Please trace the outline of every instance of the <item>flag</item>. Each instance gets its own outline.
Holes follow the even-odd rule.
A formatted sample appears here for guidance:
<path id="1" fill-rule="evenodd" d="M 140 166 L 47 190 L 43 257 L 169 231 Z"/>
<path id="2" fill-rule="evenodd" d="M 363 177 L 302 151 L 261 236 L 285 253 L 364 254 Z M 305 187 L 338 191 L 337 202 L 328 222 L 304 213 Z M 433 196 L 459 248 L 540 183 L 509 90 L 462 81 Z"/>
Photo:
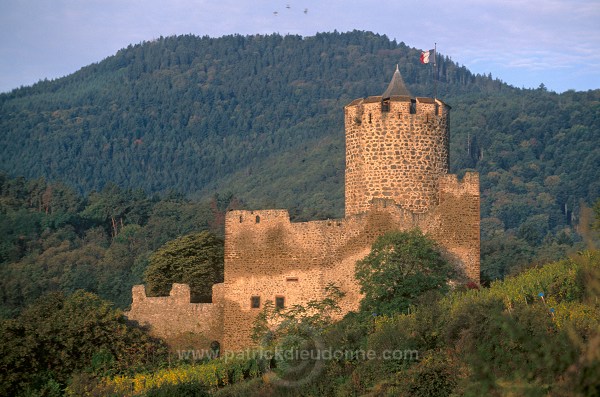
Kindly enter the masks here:
<path id="1" fill-rule="evenodd" d="M 432 50 L 424 51 L 421 53 L 420 60 L 421 63 L 426 64 L 430 63 L 430 59 L 431 60 L 435 63 L 435 51 L 433 48 Z"/>

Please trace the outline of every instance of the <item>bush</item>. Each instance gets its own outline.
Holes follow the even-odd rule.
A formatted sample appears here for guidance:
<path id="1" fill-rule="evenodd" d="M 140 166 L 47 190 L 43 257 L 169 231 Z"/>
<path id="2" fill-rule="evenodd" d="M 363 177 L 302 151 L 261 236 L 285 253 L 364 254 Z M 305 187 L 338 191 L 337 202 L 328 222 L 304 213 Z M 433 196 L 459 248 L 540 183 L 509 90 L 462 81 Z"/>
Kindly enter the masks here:
<path id="1" fill-rule="evenodd" d="M 420 397 L 446 397 L 452 394 L 457 385 L 458 372 L 456 359 L 443 350 L 432 350 L 425 355 L 420 362 L 413 366 L 400 377 L 397 381 L 398 388 L 395 390 L 401 395 Z"/>
<path id="2" fill-rule="evenodd" d="M 176 384 L 165 384 L 157 388 L 153 388 L 144 394 L 145 397 L 171 397 L 175 396 L 180 397 L 206 397 L 210 395 L 205 386 L 198 382 L 192 382 L 188 382 Z"/>
<path id="3" fill-rule="evenodd" d="M 166 346 L 161 342 L 150 337 L 140 329 L 128 325 L 121 311 L 114 309 L 110 303 L 93 294 L 80 290 L 69 296 L 58 293 L 46 294 L 38 301 L 23 311 L 17 319 L 0 321 L 0 336 L 4 342 L 0 346 L 0 368 L 7 368 L 0 372 L 0 394 L 5 395 L 17 394 L 19 390 L 29 387 L 38 388 L 43 383 L 45 388 L 55 387 L 46 379 L 40 384 L 40 376 L 47 373 L 50 380 L 64 386 L 74 373 L 85 371 L 97 376 L 103 376 L 120 372 L 144 369 L 154 365 L 154 359 L 159 361 L 166 356 Z"/>

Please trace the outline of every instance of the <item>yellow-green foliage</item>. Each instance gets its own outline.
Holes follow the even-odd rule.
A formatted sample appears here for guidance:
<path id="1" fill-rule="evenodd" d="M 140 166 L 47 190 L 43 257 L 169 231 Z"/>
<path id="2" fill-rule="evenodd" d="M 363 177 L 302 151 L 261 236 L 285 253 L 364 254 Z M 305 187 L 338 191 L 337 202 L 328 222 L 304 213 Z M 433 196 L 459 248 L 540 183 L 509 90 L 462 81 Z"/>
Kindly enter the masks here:
<path id="1" fill-rule="evenodd" d="M 153 388 L 159 388 L 167 384 L 177 384 L 195 382 L 212 389 L 238 382 L 246 378 L 254 378 L 260 376 L 264 371 L 264 364 L 254 359 L 228 358 L 216 359 L 204 364 L 187 364 L 172 368 L 160 370 L 152 373 L 138 374 L 131 377 L 125 376 L 118 376 L 105 380 L 105 387 L 114 391 L 119 395 L 140 395 Z"/>
<path id="2" fill-rule="evenodd" d="M 524 271 L 520 274 L 494 283 L 488 288 L 454 292 L 437 301 L 430 299 L 419 305 L 409 314 L 400 313 L 390 316 L 379 316 L 373 320 L 373 330 L 368 336 L 368 348 L 376 351 L 418 349 L 420 361 L 401 360 L 397 361 L 374 360 L 359 363 L 352 376 L 360 375 L 359 391 L 375 386 L 394 395 L 431 395 L 433 389 L 439 395 L 457 395 L 491 395 L 491 389 L 502 395 L 518 395 L 509 391 L 527 386 L 531 389 L 529 395 L 545 395 L 550 389 L 583 391 L 579 384 L 597 386 L 596 377 L 597 361 L 600 329 L 600 254 L 591 250 L 568 259 Z M 444 358 L 438 362 L 432 358 Z"/>
<path id="3" fill-rule="evenodd" d="M 554 319 L 558 328 L 563 328 L 566 326 L 571 326 L 577 330 L 581 330 L 583 334 L 588 335 L 600 324 L 600 310 L 596 307 L 577 302 L 562 302 L 556 305 Z"/>
<path id="4" fill-rule="evenodd" d="M 478 301 L 501 300 L 509 312 L 515 305 L 524 304 L 542 303 L 547 305 L 549 310 L 553 309 L 558 325 L 564 324 L 564 319 L 569 318 L 590 318 L 587 314 L 592 314 L 591 307 L 576 303 L 582 300 L 585 293 L 584 288 L 592 288 L 592 286 L 584 286 L 582 280 L 586 272 L 600 270 L 600 253 L 586 253 L 588 258 L 583 257 L 567 259 L 535 268 L 529 269 L 516 276 L 508 277 L 501 281 L 493 282 L 490 287 L 477 290 L 471 290 L 461 293 L 454 293 L 445 298 L 442 302 L 453 314 L 466 304 Z M 571 309 L 582 312 L 582 314 L 571 313 Z M 591 317 L 598 320 L 598 315 Z M 543 293 L 543 298 L 539 296 Z"/>

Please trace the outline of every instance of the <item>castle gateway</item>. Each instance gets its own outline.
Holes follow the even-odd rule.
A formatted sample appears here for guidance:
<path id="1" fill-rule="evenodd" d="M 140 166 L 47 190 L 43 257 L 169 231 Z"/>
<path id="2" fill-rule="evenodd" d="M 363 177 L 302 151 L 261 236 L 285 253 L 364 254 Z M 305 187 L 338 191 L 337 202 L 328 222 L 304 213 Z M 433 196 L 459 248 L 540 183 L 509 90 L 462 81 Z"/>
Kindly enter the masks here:
<path id="1" fill-rule="evenodd" d="M 154 334 L 170 339 L 187 332 L 203 334 L 207 340 L 218 340 L 223 350 L 240 350 L 252 345 L 251 334 L 254 320 L 267 300 L 284 307 L 324 298 L 324 288 L 332 282 L 346 293 L 340 305 L 345 313 L 358 309 L 361 294 L 354 276 L 355 263 L 366 256 L 377 237 L 391 230 L 407 230 L 417 227 L 437 241 L 447 259 L 461 269 L 467 279 L 479 284 L 480 260 L 480 211 L 479 178 L 477 173 L 466 173 L 461 182 L 456 175 L 449 174 L 449 106 L 439 99 L 411 97 L 397 68 L 384 95 L 357 99 L 345 107 L 346 166 L 345 193 L 345 215 L 344 219 L 291 223 L 287 210 L 229 211 L 226 218 L 225 242 L 224 283 L 213 286 L 213 303 L 190 303 L 189 287 L 175 283 L 169 297 L 146 297 L 143 286 L 134 286 L 131 311 L 126 314 L 130 319 L 149 326 Z"/>

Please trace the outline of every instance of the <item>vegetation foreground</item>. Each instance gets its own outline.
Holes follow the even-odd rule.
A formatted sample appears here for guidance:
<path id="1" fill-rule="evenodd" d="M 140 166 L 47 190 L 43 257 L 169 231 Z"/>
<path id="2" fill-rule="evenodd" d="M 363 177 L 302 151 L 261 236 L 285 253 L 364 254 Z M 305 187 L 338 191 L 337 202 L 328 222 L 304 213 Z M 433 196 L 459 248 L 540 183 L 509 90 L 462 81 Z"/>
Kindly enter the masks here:
<path id="1" fill-rule="evenodd" d="M 0 332 L 3 339 L 0 374 L 2 395 L 93 396 L 346 396 L 357 395 L 380 396 L 478 396 L 482 395 L 515 396 L 596 396 L 600 391 L 600 280 L 600 251 L 587 251 L 561 261 L 530 269 L 485 288 L 456 287 L 450 294 L 429 286 L 411 298 L 411 304 L 402 312 L 374 313 L 371 305 L 334 322 L 340 292 L 333 287 L 326 299 L 280 312 L 267 305 L 255 328 L 261 349 L 212 358 L 180 351 L 167 354 L 164 345 L 123 322 L 120 313 L 92 294 L 79 292 L 67 298 L 57 298 L 28 308 L 16 319 L 3 321 Z M 313 353 L 308 360 L 284 353 L 303 350 Z M 278 316 L 277 326 L 270 320 Z"/>
<path id="2" fill-rule="evenodd" d="M 333 352 L 329 358 L 324 353 L 322 362 L 312 361 L 308 367 L 297 366 L 301 372 L 294 371 L 295 362 L 269 362 L 256 353 L 252 359 L 242 360 L 228 356 L 199 365 L 186 364 L 152 373 L 105 379 L 102 385 L 122 396 L 133 390 L 133 395 L 168 395 L 175 390 L 195 390 L 191 395 L 244 396 L 346 396 L 359 395 L 382 396 L 479 396 L 484 395 L 517 396 L 596 396 L 600 391 L 600 310 L 600 252 L 589 251 L 572 258 L 528 270 L 515 277 L 494 283 L 490 288 L 455 291 L 436 301 L 431 293 L 423 296 L 409 312 L 378 316 L 363 312 L 346 316 L 342 321 L 325 326 L 321 334 L 323 351 Z M 306 317 L 296 316 L 295 327 L 286 326 L 287 338 L 301 335 L 303 323 L 315 324 Z M 279 346 L 285 343 L 280 334 Z M 247 378 L 255 378 L 249 381 L 239 382 Z"/>

